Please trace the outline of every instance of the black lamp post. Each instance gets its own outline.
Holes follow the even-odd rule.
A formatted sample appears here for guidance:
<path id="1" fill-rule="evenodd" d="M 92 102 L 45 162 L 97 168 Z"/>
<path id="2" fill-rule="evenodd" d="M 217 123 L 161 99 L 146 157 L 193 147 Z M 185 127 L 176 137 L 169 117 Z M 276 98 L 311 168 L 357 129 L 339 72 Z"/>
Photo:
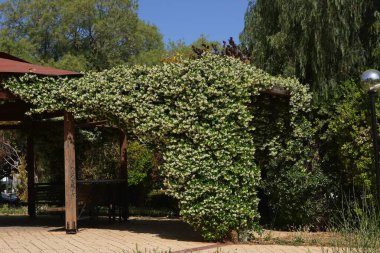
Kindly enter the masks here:
<path id="1" fill-rule="evenodd" d="M 377 126 L 378 124 L 377 119 L 375 102 L 376 98 L 376 94 L 380 87 L 380 71 L 371 69 L 364 72 L 361 76 L 361 80 L 370 85 L 368 91 L 370 99 L 371 119 L 371 123 L 373 143 L 374 151 L 375 162 L 377 189 L 377 197 L 378 205 L 380 208 L 380 163 L 379 144 L 378 137 L 379 139 Z"/>

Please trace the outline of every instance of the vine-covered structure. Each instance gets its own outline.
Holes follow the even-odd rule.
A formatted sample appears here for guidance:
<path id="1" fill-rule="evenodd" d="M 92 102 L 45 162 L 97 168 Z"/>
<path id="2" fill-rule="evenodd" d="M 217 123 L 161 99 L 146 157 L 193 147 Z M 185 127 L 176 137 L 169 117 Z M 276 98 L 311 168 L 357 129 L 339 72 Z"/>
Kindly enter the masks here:
<path id="1" fill-rule="evenodd" d="M 61 111 L 70 112 L 65 119 L 72 121 L 72 114 L 78 119 L 106 120 L 109 124 L 127 132 L 142 142 L 154 145 L 162 155 L 162 163 L 158 169 L 164 179 L 165 192 L 179 201 L 181 216 L 208 240 L 220 240 L 233 230 L 241 232 L 259 228 L 258 223 L 259 218 L 257 190 L 261 179 L 261 169 L 271 168 L 275 171 L 285 168 L 309 173 L 311 125 L 305 114 L 310 108 L 311 97 L 306 86 L 291 78 L 274 77 L 263 71 L 232 57 L 205 53 L 198 59 L 187 59 L 155 66 L 121 66 L 100 72 L 90 72 L 79 78 L 61 78 L 41 77 L 30 75 L 12 79 L 5 83 L 3 87 L 33 106 L 28 113 L 40 115 Z M 266 102 L 281 96 L 286 110 L 286 120 L 281 120 L 271 111 L 277 109 L 273 106 L 260 106 L 258 99 L 262 94 L 267 94 Z"/>
<path id="2" fill-rule="evenodd" d="M 123 218 L 127 217 L 127 208 L 125 198 L 120 198 L 120 191 L 126 190 L 126 148 L 127 142 L 126 135 L 120 130 L 120 157 L 122 169 L 120 167 L 120 179 L 116 180 L 98 180 L 94 181 L 84 180 L 77 180 L 76 164 L 75 163 L 75 130 L 76 124 L 72 113 L 64 110 L 58 110 L 36 114 L 28 114 L 33 105 L 18 96 L 7 89 L 0 89 L 0 130 L 20 130 L 24 131 L 27 137 L 26 143 L 26 159 L 28 179 L 28 214 L 32 217 L 36 216 L 36 204 L 38 203 L 56 206 L 51 211 L 65 212 L 66 221 L 65 225 L 67 233 L 76 233 L 78 227 L 77 222 L 77 214 L 81 211 L 77 209 L 77 204 L 86 205 L 92 198 L 86 195 L 107 194 L 103 199 L 108 199 L 107 205 L 113 205 L 118 204 L 121 208 Z M 64 130 L 64 185 L 59 184 L 35 183 L 35 169 L 34 136 L 36 132 L 61 126 Z M 28 74 L 36 75 L 39 77 L 46 77 L 59 78 L 57 77 L 77 78 L 82 77 L 80 73 L 41 66 L 29 63 L 23 60 L 8 54 L 0 52 L 0 79 L 2 83 L 6 82 L 9 78 L 16 78 Z M 82 121 L 76 127 L 88 127 L 97 126 L 97 122 Z M 97 187 L 88 187 L 92 184 L 97 184 Z M 106 188 L 103 192 L 101 188 Z"/>

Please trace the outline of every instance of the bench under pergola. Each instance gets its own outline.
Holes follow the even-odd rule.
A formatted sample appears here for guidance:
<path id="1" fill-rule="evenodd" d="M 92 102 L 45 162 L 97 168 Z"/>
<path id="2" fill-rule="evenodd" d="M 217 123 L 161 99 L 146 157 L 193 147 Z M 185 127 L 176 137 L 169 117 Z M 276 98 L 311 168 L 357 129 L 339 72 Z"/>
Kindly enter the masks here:
<path id="1" fill-rule="evenodd" d="M 28 214 L 31 218 L 36 216 L 36 199 L 35 168 L 33 134 L 36 130 L 60 126 L 64 128 L 64 198 L 65 228 L 67 233 L 76 233 L 78 228 L 77 222 L 78 218 L 77 201 L 77 185 L 75 157 L 75 128 L 104 125 L 104 122 L 75 122 L 73 114 L 67 111 L 60 111 L 35 115 L 26 115 L 32 106 L 7 90 L 2 89 L 0 92 L 0 130 L 23 130 L 26 134 L 26 154 L 28 189 Z M 5 53 L 0 52 L 0 82 L 12 77 L 21 76 L 27 74 L 34 74 L 39 76 L 79 78 L 82 74 L 80 73 L 32 64 L 21 59 Z M 121 166 L 118 180 L 115 180 L 122 186 L 115 189 L 124 190 L 124 194 L 119 193 L 121 210 L 121 216 L 126 220 L 128 216 L 128 202 L 125 196 L 127 189 L 127 165 L 126 156 L 127 138 L 125 132 L 120 131 L 120 162 Z M 63 117 L 63 120 L 50 120 L 58 117 Z M 110 183 L 103 180 L 105 184 Z M 86 182 L 89 183 L 97 183 L 95 182 Z"/>

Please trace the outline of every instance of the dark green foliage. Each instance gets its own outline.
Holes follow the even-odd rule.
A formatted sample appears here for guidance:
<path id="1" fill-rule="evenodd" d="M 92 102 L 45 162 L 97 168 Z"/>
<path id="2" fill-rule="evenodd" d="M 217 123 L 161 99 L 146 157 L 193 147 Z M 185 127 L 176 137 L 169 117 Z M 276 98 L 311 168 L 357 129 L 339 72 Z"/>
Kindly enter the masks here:
<path id="1" fill-rule="evenodd" d="M 342 90 L 340 96 L 333 100 L 328 104 L 320 104 L 316 110 L 316 121 L 320 130 L 318 137 L 318 141 L 320 145 L 321 165 L 325 171 L 334 181 L 334 186 L 330 190 L 336 195 L 341 196 L 342 192 L 346 193 L 350 192 L 354 189 L 358 192 L 366 192 L 366 198 L 374 198 L 373 194 L 376 192 L 375 185 L 375 173 L 373 157 L 373 149 L 370 122 L 369 100 L 368 95 L 360 84 L 350 81 L 341 84 Z M 380 108 L 380 103 L 378 102 L 376 107 Z"/>
<path id="2" fill-rule="evenodd" d="M 128 143 L 127 151 L 128 167 L 128 180 L 130 186 L 136 186 L 142 183 L 146 188 L 150 189 L 152 184 L 149 179 L 151 175 L 153 164 L 152 166 L 153 156 L 152 151 L 147 147 L 143 145 L 136 141 L 132 141 Z"/>
<path id="3" fill-rule="evenodd" d="M 165 208 L 171 210 L 175 213 L 179 214 L 178 202 L 177 200 L 167 195 L 166 195 L 164 191 L 156 190 L 149 193 L 146 204 L 149 208 L 150 207 L 157 209 L 161 209 Z"/>
<path id="4" fill-rule="evenodd" d="M 83 130 L 77 128 L 76 135 L 76 159 L 78 174 L 77 176 L 79 180 L 83 180 L 88 179 L 92 180 L 107 179 L 113 179 L 118 178 L 120 165 L 119 161 L 118 136 L 118 131 L 111 131 L 95 129 Z M 39 183 L 63 183 L 64 179 L 63 140 L 63 128 L 52 128 L 34 132 L 35 145 L 36 167 L 36 174 Z"/>
<path id="5" fill-rule="evenodd" d="M 92 180 L 115 179 L 119 178 L 120 161 L 119 148 L 119 132 L 114 129 L 99 129 L 98 128 L 85 130 L 81 129 L 76 132 L 76 146 L 78 175 L 78 179 L 85 180 L 89 179 Z"/>
<path id="6" fill-rule="evenodd" d="M 34 132 L 34 139 L 35 165 L 35 171 L 37 178 L 37 183 L 48 183 L 52 182 L 57 183 L 64 183 L 64 177 L 63 138 L 63 128 L 50 128 L 48 129 L 40 130 Z"/>
<path id="7" fill-rule="evenodd" d="M 307 226 L 311 228 L 319 228 L 325 226 L 328 219 L 328 214 L 329 210 L 328 205 L 329 196 L 326 190 L 329 184 L 329 180 L 319 167 L 312 170 L 300 170 L 296 167 L 281 167 L 280 169 L 268 171 L 266 179 L 263 184 L 264 191 L 268 196 L 272 214 L 270 222 L 277 227 L 285 228 Z"/>
<path id="8" fill-rule="evenodd" d="M 290 153 L 286 151 L 290 143 L 292 129 L 289 111 L 290 107 L 288 98 L 284 98 L 280 97 L 274 98 L 268 95 L 262 95 L 254 100 L 254 119 L 251 125 L 255 126 L 255 131 L 253 137 L 258 148 L 256 151 L 256 161 L 261 169 L 262 180 L 260 194 L 260 212 L 262 216 L 262 223 L 273 225 L 277 227 L 286 228 L 303 225 L 314 226 L 322 226 L 327 209 L 328 196 L 326 194 L 326 190 L 329 183 L 329 179 L 321 170 L 317 161 L 316 152 L 313 148 L 314 143 L 310 142 L 306 143 L 304 150 L 299 153 Z M 302 163 L 294 163 L 294 161 L 303 157 L 310 157 Z M 267 145 L 276 141 L 278 145 Z"/>
<path id="9" fill-rule="evenodd" d="M 375 192 L 374 181 L 375 180 L 369 116 L 368 96 L 359 83 L 345 80 L 357 79 L 362 71 L 369 66 L 375 68 L 380 66 L 379 36 L 380 32 L 380 2 L 373 0 L 364 1 L 358 0 L 332 1 L 302 0 L 291 1 L 279 0 L 256 0 L 249 3 L 245 18 L 245 28 L 241 35 L 242 44 L 252 53 L 251 62 L 275 75 L 295 76 L 305 85 L 309 84 L 314 92 L 314 103 L 308 116 L 313 123 L 313 130 L 308 133 L 315 137 L 303 152 L 309 158 L 303 169 L 297 168 L 288 163 L 286 156 L 297 157 L 293 154 L 278 155 L 274 148 L 259 151 L 263 175 L 262 208 L 272 214 L 267 220 L 276 224 L 307 224 L 320 225 L 329 216 L 325 213 L 334 210 L 334 203 L 341 199 L 341 195 L 355 188 L 358 193 L 364 188 L 367 193 L 366 198 L 372 198 Z M 267 115 L 271 122 L 260 122 L 257 131 L 263 133 L 260 138 L 282 138 L 288 130 L 287 123 L 278 119 L 273 111 L 273 107 L 280 108 L 284 107 L 267 103 L 267 110 L 263 110 L 258 113 L 271 112 Z M 270 153 L 276 154 L 275 165 L 267 161 Z M 281 145 L 286 146 L 285 138 Z M 264 127 L 272 124 L 272 128 Z"/>
<path id="10" fill-rule="evenodd" d="M 150 214 L 164 214 L 177 215 L 179 214 L 178 201 L 167 195 L 165 191 L 160 189 L 164 188 L 163 181 L 164 178 L 159 171 L 158 166 L 160 166 L 162 162 L 159 153 L 153 151 L 151 147 L 142 144 L 135 140 L 133 140 L 128 143 L 127 150 L 128 172 L 129 193 L 128 191 L 130 205 L 134 207 L 134 211 L 136 215 Z"/>
<path id="11" fill-rule="evenodd" d="M 127 153 L 128 168 L 129 198 L 130 204 L 135 207 L 142 208 L 149 208 L 146 204 L 147 199 L 149 194 L 155 187 L 154 179 L 152 178 L 153 160 L 153 154 L 152 150 L 135 140 L 128 142 Z"/>
<path id="12" fill-rule="evenodd" d="M 281 0 L 259 0 L 250 2 L 245 17 L 245 28 L 241 35 L 241 41 L 252 53 L 252 63 L 274 74 L 282 74 L 288 76 L 297 76 L 301 82 L 310 84 L 316 95 L 326 98 L 333 94 L 338 88 L 340 82 L 344 81 L 353 76 L 359 76 L 360 68 L 373 63 L 372 50 L 376 47 L 373 24 L 375 10 L 380 10 L 378 1 L 372 0 L 365 1 L 359 0 L 347 0 L 343 1 L 333 0 L 297 0 L 293 1 Z"/>
<path id="13" fill-rule="evenodd" d="M 368 65 L 376 67 L 378 70 L 380 67 L 380 3 L 378 0 L 375 4 L 375 9 L 377 10 L 375 13 L 375 20 L 371 26 L 369 27 L 370 31 L 374 33 L 374 35 L 368 46 L 372 49 L 372 53 L 373 61 L 368 64 Z"/>

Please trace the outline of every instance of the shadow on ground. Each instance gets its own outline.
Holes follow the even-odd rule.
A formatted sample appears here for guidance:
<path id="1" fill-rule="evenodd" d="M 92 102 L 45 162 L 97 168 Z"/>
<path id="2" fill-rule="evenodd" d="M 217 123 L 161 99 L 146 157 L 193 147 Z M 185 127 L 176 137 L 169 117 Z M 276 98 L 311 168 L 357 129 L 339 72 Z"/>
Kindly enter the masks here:
<path id="1" fill-rule="evenodd" d="M 78 221 L 79 227 L 79 232 L 82 230 L 92 228 L 125 231 L 135 233 L 154 234 L 161 238 L 183 241 L 195 241 L 202 242 L 203 240 L 199 233 L 193 231 L 191 227 L 179 219 L 156 218 L 146 217 L 132 217 L 126 222 L 112 221 L 110 222 L 107 218 L 89 219 Z M 35 218 L 31 218 L 27 216 L 0 216 L 0 229 L 3 227 L 41 227 L 52 233 L 57 232 L 64 232 L 64 220 L 58 216 L 39 216 Z"/>

